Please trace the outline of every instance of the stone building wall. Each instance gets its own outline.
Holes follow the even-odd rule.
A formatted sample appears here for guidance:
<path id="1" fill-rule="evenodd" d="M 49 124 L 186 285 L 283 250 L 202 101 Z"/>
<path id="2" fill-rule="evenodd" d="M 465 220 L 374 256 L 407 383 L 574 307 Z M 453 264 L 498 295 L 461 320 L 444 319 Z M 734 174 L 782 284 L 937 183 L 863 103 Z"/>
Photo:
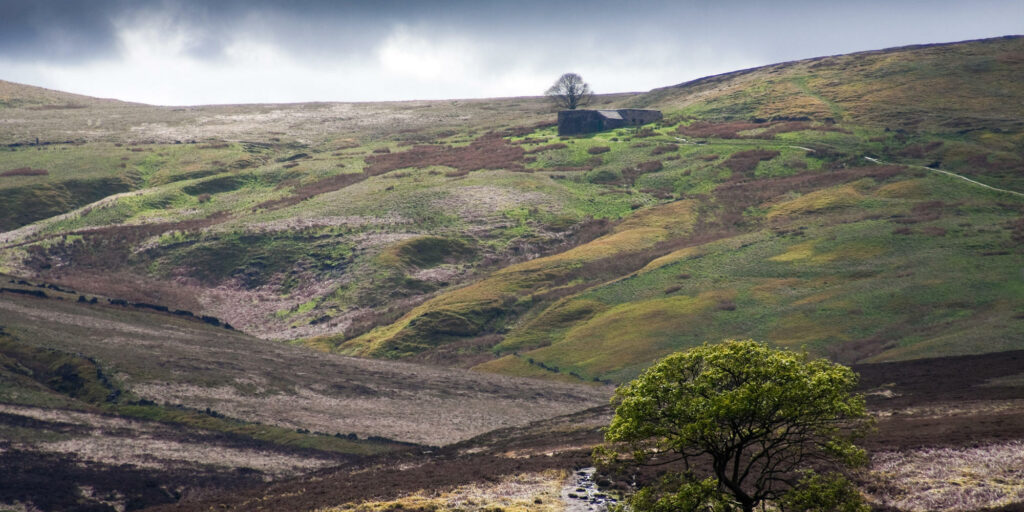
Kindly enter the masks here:
<path id="1" fill-rule="evenodd" d="M 637 126 L 659 120 L 663 117 L 660 111 L 639 109 L 621 109 L 617 110 L 563 110 L 558 113 L 558 135 L 573 135 L 593 133 L 630 126 Z"/>

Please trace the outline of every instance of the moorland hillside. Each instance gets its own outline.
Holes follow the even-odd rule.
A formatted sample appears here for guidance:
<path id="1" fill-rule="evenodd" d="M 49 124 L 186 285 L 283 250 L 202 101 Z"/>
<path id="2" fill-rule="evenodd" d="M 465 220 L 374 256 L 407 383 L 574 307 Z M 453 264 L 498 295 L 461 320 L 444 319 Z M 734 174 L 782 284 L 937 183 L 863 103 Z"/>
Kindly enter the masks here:
<path id="1" fill-rule="evenodd" d="M 538 98 L 373 104 L 260 105 L 172 108 L 84 100 L 7 84 L 4 113 L 9 119 L 0 192 L 7 232 L 0 236 L 2 270 L 93 292 L 214 315 L 251 334 L 354 355 L 415 360 L 509 374 L 582 381 L 623 380 L 663 354 L 710 339 L 753 337 L 854 363 L 1020 349 L 1020 266 L 1024 92 L 1019 86 L 1024 40 L 1012 38 L 912 47 L 798 61 L 725 74 L 640 94 L 599 97 L 598 105 L 661 108 L 666 118 L 655 125 L 573 138 L 556 137 L 550 110 Z"/>
<path id="2" fill-rule="evenodd" d="M 750 337 L 855 364 L 881 433 L 872 440 L 873 464 L 858 483 L 879 510 L 950 510 L 1010 506 L 1024 499 L 1019 480 L 1024 218 L 1024 39 L 1013 37 L 826 57 L 744 70 L 642 93 L 598 96 L 596 106 L 658 108 L 666 115 L 660 123 L 578 137 L 557 137 L 554 111 L 539 98 L 400 102 L 162 107 L 96 99 L 0 81 L 0 411 L 0 507 L 30 510 L 133 510 L 161 503 L 180 510 L 440 508 L 472 499 L 482 508 L 561 510 L 568 471 L 586 461 L 609 417 L 607 384 L 625 381 L 664 354 L 711 340 Z"/>

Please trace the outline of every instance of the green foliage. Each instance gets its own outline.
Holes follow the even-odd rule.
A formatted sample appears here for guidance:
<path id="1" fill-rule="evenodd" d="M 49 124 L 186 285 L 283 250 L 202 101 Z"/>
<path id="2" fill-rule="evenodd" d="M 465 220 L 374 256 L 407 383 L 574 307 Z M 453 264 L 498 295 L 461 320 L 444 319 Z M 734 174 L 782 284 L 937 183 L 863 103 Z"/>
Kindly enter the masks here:
<path id="1" fill-rule="evenodd" d="M 784 512 L 868 512 L 872 509 L 866 504 L 863 497 L 852 483 L 841 474 L 833 473 L 822 475 L 811 472 L 807 472 L 804 477 L 779 500 L 779 505 Z"/>
<path id="2" fill-rule="evenodd" d="M 689 511 L 698 512 L 727 512 L 732 510 L 731 500 L 719 488 L 718 483 L 713 477 L 698 481 L 690 474 L 671 473 L 661 478 L 656 484 L 641 489 L 628 500 L 629 505 L 636 511 L 664 512 Z"/>
<path id="3" fill-rule="evenodd" d="M 725 503 L 720 497 L 698 493 L 708 478 L 715 480 L 718 491 L 736 505 L 723 504 L 725 511 L 737 508 L 748 512 L 763 502 L 777 500 L 789 492 L 793 475 L 817 463 L 851 468 L 866 463 L 866 453 L 853 442 L 865 433 L 870 423 L 862 396 L 852 395 L 858 376 L 848 368 L 823 359 L 811 360 L 804 354 L 775 349 L 751 340 L 703 346 L 668 356 L 615 392 L 616 413 L 605 435 L 607 444 L 597 454 L 602 463 L 659 464 L 681 461 L 691 468 L 698 462 L 706 462 L 711 471 L 679 481 L 679 489 L 661 489 L 664 495 L 654 496 L 651 491 L 641 496 L 643 502 L 653 504 L 649 510 L 663 510 L 676 499 L 692 499 L 703 496 L 715 503 Z M 811 503 L 811 498 L 842 497 L 836 485 L 809 477 L 799 503 Z"/>

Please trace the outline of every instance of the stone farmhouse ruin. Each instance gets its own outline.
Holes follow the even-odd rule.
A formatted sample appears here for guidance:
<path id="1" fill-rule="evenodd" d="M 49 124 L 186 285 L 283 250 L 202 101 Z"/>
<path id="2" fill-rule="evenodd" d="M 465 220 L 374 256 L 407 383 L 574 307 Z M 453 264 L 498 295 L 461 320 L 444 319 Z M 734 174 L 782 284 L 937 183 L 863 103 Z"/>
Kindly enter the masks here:
<path id="1" fill-rule="evenodd" d="M 634 109 L 620 109 L 616 110 L 563 110 L 558 113 L 558 135 L 574 135 L 599 132 L 619 128 L 631 126 L 637 126 L 653 122 L 662 119 L 662 113 L 656 110 Z"/>

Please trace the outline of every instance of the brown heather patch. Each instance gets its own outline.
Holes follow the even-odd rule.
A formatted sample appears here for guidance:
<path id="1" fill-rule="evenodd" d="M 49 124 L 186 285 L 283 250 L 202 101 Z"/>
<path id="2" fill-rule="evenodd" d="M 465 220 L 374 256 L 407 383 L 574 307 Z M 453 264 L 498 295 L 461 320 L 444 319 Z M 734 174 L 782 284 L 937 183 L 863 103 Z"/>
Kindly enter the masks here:
<path id="1" fill-rule="evenodd" d="M 667 144 L 663 145 L 659 145 L 652 150 L 651 155 L 654 156 L 677 151 L 679 149 L 679 145 L 675 144 Z"/>
<path id="2" fill-rule="evenodd" d="M 28 167 L 21 167 L 2 172 L 0 172 L 0 176 L 40 176 L 47 175 L 50 173 L 44 169 L 32 169 Z"/>
<path id="3" fill-rule="evenodd" d="M 973 154 L 964 160 L 970 167 L 987 171 L 1015 171 L 1019 172 L 1022 166 L 1021 160 L 1012 158 L 1002 157 L 988 153 Z"/>
<path id="4" fill-rule="evenodd" d="M 1008 227 L 1011 231 L 1011 239 L 1015 242 L 1019 244 L 1024 244 L 1024 217 L 1023 217 L 1011 223 Z"/>
<path id="5" fill-rule="evenodd" d="M 773 159 L 778 156 L 780 152 L 772 150 L 755 149 L 736 152 L 729 157 L 723 164 L 735 173 L 740 174 L 748 173 L 754 170 L 759 162 Z"/>
<path id="6" fill-rule="evenodd" d="M 738 132 L 760 128 L 765 128 L 764 124 L 749 122 L 739 121 L 720 123 L 698 121 L 688 125 L 681 125 L 675 130 L 679 134 L 692 137 L 707 138 L 711 138 L 732 139 L 741 138 Z"/>
<path id="7" fill-rule="evenodd" d="M 595 146 L 588 149 L 587 151 L 589 154 L 596 155 L 604 153 L 610 151 L 610 147 L 606 146 Z"/>
<path id="8" fill-rule="evenodd" d="M 931 153 L 943 146 L 943 141 L 936 141 L 926 144 L 916 144 L 907 146 L 899 151 L 897 154 L 904 157 L 917 158 L 925 158 L 927 154 Z"/>
<path id="9" fill-rule="evenodd" d="M 466 173 L 483 169 L 506 169 L 513 170 L 521 168 L 524 151 L 521 147 L 510 144 L 499 135 L 492 133 L 479 138 L 466 147 L 419 145 L 401 153 L 378 154 L 368 156 L 364 159 L 367 165 L 364 171 L 368 176 L 374 176 L 402 168 L 421 168 L 433 166 L 447 166 Z"/>
<path id="10" fill-rule="evenodd" d="M 632 184 L 640 176 L 647 173 L 657 172 L 663 170 L 663 163 L 659 160 L 642 162 L 632 167 L 627 168 L 622 170 L 623 181 Z"/>

